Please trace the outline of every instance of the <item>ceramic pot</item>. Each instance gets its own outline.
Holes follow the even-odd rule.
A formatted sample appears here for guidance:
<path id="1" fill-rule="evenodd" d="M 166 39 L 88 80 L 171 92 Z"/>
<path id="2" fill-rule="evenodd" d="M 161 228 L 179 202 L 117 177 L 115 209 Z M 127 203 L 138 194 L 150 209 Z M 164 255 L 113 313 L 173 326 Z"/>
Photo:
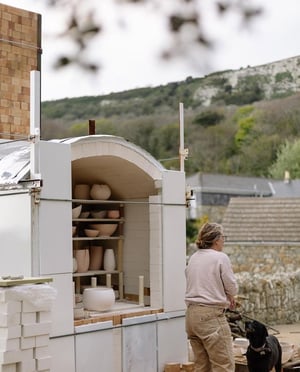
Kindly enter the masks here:
<path id="1" fill-rule="evenodd" d="M 95 200 L 105 200 L 109 198 L 111 194 L 111 190 L 109 186 L 105 184 L 93 184 L 90 191 L 90 197 Z"/>
<path id="2" fill-rule="evenodd" d="M 78 205 L 77 207 L 72 208 L 72 218 L 74 219 L 78 218 L 80 214 L 82 209 L 82 205 Z"/>
<path id="3" fill-rule="evenodd" d="M 103 258 L 103 247 L 101 246 L 91 246 L 90 249 L 90 259 L 89 270 L 100 270 L 102 266 Z"/>
<path id="4" fill-rule="evenodd" d="M 83 302 L 85 310 L 100 311 L 106 311 L 110 309 L 111 309 L 115 302 L 115 296 L 114 292 L 112 288 L 104 287 L 98 287 L 94 288 L 88 288 L 84 289 L 83 296 Z"/>
<path id="5" fill-rule="evenodd" d="M 73 272 L 74 274 L 77 270 L 77 261 L 75 257 L 73 257 Z"/>
<path id="6" fill-rule="evenodd" d="M 90 185 L 86 184 L 76 184 L 74 190 L 74 198 L 77 199 L 90 199 Z"/>
<path id="7" fill-rule="evenodd" d="M 91 228 L 99 231 L 99 236 L 111 236 L 116 230 L 118 226 L 118 224 L 112 224 L 100 223 L 98 224 L 91 224 L 90 226 Z"/>
<path id="8" fill-rule="evenodd" d="M 89 254 L 89 249 L 81 249 L 75 251 L 75 256 L 77 263 L 77 272 L 86 272 L 88 271 L 90 259 Z"/>
<path id="9" fill-rule="evenodd" d="M 103 266 L 105 271 L 111 271 L 115 270 L 116 266 L 116 261 L 115 257 L 114 250 L 110 248 L 109 248 L 105 250 L 104 255 L 103 262 Z"/>
<path id="10" fill-rule="evenodd" d="M 109 210 L 107 213 L 108 218 L 114 219 L 118 219 L 120 216 L 120 211 L 118 210 Z"/>

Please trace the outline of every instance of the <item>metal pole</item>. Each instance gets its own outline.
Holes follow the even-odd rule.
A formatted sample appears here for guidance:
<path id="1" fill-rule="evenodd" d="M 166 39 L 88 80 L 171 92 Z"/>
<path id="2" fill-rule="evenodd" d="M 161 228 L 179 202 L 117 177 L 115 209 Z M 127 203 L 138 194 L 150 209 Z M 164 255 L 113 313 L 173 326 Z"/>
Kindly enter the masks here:
<path id="1" fill-rule="evenodd" d="M 183 103 L 180 102 L 179 105 L 179 115 L 180 135 L 180 144 L 179 149 L 180 167 L 180 171 L 184 172 L 184 162 L 187 157 L 188 153 L 188 149 L 185 149 L 184 146 L 184 108 Z"/>
<path id="2" fill-rule="evenodd" d="M 40 103 L 41 99 L 40 90 L 40 71 L 30 71 L 30 138 L 31 142 L 30 163 L 30 175 L 31 179 L 40 178 L 39 149 L 40 133 Z"/>

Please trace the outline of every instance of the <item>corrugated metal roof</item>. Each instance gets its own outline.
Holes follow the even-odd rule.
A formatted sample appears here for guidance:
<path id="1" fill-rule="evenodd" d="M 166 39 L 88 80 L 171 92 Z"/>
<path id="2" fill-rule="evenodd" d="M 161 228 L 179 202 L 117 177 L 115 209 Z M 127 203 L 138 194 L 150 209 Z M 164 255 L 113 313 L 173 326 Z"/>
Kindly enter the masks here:
<path id="1" fill-rule="evenodd" d="M 222 222 L 228 242 L 275 242 L 277 243 L 300 242 L 300 198 L 259 198 L 237 197 L 231 199 L 226 211 Z"/>
<path id="2" fill-rule="evenodd" d="M 0 185 L 4 186 L 11 185 L 9 186 L 17 185 L 21 179 L 23 179 L 27 177 L 29 173 L 30 153 L 30 144 L 26 141 L 14 141 L 0 140 Z"/>
<path id="3" fill-rule="evenodd" d="M 196 191 L 227 194 L 234 195 L 272 196 L 272 190 L 270 186 L 270 182 L 267 178 L 250 177 L 234 176 L 230 175 L 214 174 L 210 174 L 200 172 L 186 178 L 186 183 L 192 187 Z"/>

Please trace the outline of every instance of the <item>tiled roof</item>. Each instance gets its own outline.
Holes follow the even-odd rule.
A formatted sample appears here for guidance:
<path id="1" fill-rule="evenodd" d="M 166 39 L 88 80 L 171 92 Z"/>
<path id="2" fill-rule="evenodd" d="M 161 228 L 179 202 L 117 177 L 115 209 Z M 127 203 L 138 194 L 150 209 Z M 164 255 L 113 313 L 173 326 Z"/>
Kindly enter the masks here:
<path id="1" fill-rule="evenodd" d="M 226 211 L 222 222 L 228 242 L 282 242 L 286 243 L 291 242 L 300 242 L 300 198 L 265 198 L 237 197 L 231 199 Z"/>

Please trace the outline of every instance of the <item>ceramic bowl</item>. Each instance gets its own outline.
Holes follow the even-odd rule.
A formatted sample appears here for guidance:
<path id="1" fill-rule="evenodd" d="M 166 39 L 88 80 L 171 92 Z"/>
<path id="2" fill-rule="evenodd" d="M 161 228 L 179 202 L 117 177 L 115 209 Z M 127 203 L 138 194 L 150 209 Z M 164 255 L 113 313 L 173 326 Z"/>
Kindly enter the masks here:
<path id="1" fill-rule="evenodd" d="M 90 197 L 95 200 L 105 200 L 109 198 L 111 194 L 111 190 L 109 186 L 105 184 L 93 184 L 90 191 Z"/>
<path id="2" fill-rule="evenodd" d="M 105 210 L 100 210 L 98 211 L 93 211 L 91 212 L 91 216 L 94 218 L 99 218 L 97 219 L 105 218 L 107 214 L 107 211 Z"/>
<path id="3" fill-rule="evenodd" d="M 105 311 L 110 310 L 113 306 L 115 302 L 115 296 L 114 292 L 112 288 L 106 287 L 102 286 L 104 287 L 88 288 L 84 289 L 83 294 L 83 301 L 84 307 L 86 310 L 97 311 Z"/>
<path id="4" fill-rule="evenodd" d="M 90 225 L 91 228 L 99 231 L 99 236 L 111 236 L 116 230 L 118 225 L 119 224 L 98 223 L 100 224 L 94 224 Z"/>
<path id="5" fill-rule="evenodd" d="M 99 231 L 94 229 L 84 229 L 85 235 L 88 237 L 97 237 L 99 235 Z"/>
<path id="6" fill-rule="evenodd" d="M 88 218 L 90 214 L 90 212 L 88 211 L 84 211 L 86 212 L 81 212 L 79 217 L 82 218 Z"/>
<path id="7" fill-rule="evenodd" d="M 107 213 L 108 218 L 114 219 L 118 219 L 120 216 L 120 211 L 118 210 L 109 210 Z"/>
<path id="8" fill-rule="evenodd" d="M 72 218 L 74 219 L 78 218 L 80 214 L 82 209 L 82 205 L 80 205 L 74 208 L 72 208 Z"/>
<path id="9" fill-rule="evenodd" d="M 90 185 L 86 184 L 76 184 L 74 190 L 74 198 L 77 199 L 90 199 Z"/>

